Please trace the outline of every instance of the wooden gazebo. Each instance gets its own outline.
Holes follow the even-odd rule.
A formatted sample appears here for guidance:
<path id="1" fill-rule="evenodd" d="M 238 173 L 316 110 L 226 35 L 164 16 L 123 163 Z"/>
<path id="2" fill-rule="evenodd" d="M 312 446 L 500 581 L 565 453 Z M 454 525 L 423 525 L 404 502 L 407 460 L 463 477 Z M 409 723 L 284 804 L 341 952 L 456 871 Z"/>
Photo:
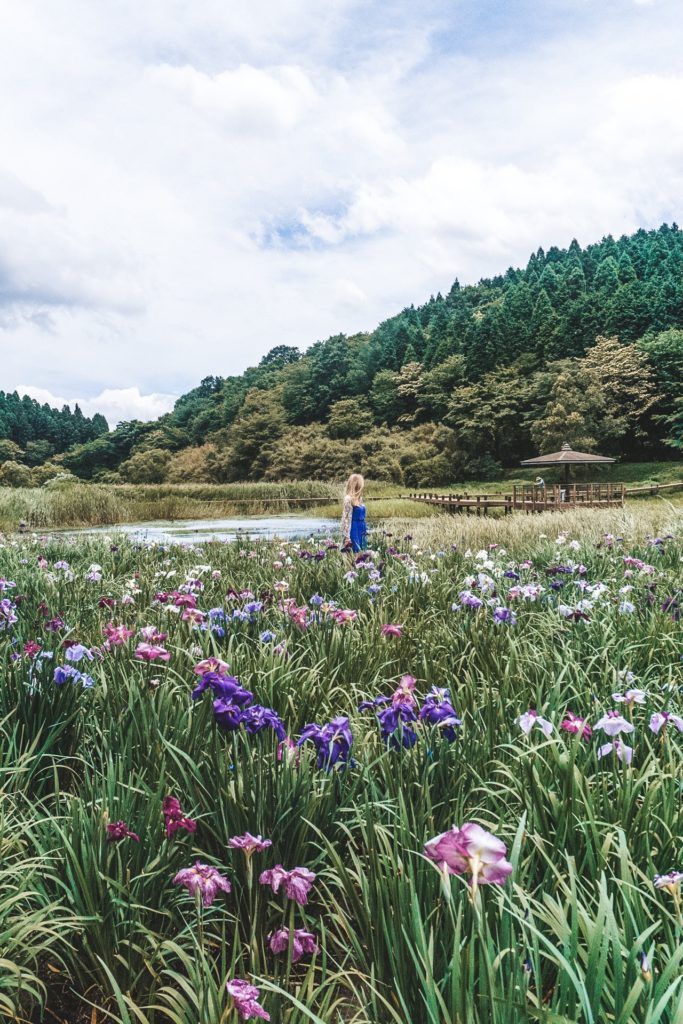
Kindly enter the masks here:
<path id="1" fill-rule="evenodd" d="M 564 467 L 564 482 L 567 486 L 570 481 L 570 466 L 583 465 L 608 464 L 614 463 L 615 459 L 610 457 L 589 453 L 585 453 L 574 451 L 569 444 L 565 442 L 559 452 L 538 456 L 521 462 L 521 466 L 534 468 L 545 467 L 555 467 L 560 466 Z"/>
<path id="2" fill-rule="evenodd" d="M 531 501 L 534 506 L 540 503 L 544 505 L 568 504 L 582 504 L 601 505 L 622 504 L 624 496 L 623 489 L 620 485 L 593 483 L 578 484 L 569 482 L 571 466 L 609 464 L 616 462 L 614 458 L 597 454 L 574 451 L 566 442 L 559 451 L 521 461 L 521 466 L 538 469 L 542 467 L 563 467 L 563 483 L 559 485 L 523 485 L 526 499 Z"/>

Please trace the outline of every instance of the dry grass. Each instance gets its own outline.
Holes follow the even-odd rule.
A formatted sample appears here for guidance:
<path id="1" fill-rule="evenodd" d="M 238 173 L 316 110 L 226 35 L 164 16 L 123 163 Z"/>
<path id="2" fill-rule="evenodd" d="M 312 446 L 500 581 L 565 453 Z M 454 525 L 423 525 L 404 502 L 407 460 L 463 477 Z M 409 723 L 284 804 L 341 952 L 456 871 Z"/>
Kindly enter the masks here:
<path id="1" fill-rule="evenodd" d="M 417 522 L 407 518 L 392 519 L 391 528 L 395 533 L 410 531 L 416 543 L 425 548 L 444 548 L 454 543 L 460 548 L 481 549 L 492 543 L 517 551 L 538 542 L 544 535 L 554 540 L 561 532 L 587 542 L 596 542 L 606 533 L 624 537 L 633 543 L 650 536 L 675 533 L 683 528 L 683 497 L 663 498 L 633 499 L 624 508 L 610 509 L 574 509 L 563 512 L 550 512 L 533 515 L 517 514 L 505 517 L 472 517 L 437 514 Z"/>

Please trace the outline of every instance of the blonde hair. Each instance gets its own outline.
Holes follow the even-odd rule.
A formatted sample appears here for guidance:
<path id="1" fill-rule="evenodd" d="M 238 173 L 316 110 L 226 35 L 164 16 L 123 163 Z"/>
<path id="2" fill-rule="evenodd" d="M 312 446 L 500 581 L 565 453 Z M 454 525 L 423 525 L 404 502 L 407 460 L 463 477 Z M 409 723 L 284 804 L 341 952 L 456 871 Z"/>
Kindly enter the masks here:
<path id="1" fill-rule="evenodd" d="M 350 498 L 355 505 L 361 497 L 364 486 L 364 479 L 362 475 L 358 473 L 352 473 L 347 480 L 345 495 Z"/>

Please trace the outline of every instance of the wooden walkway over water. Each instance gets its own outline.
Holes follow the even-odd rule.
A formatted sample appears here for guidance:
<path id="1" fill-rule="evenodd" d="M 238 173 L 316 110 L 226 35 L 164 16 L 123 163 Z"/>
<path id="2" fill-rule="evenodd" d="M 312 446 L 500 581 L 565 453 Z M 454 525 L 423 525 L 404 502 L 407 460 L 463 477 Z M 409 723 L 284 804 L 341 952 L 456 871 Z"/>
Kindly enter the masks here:
<path id="1" fill-rule="evenodd" d="M 547 511 L 561 511 L 573 508 L 602 508 L 623 506 L 627 496 L 655 496 L 665 491 L 683 489 L 683 481 L 631 487 L 622 484 L 600 483 L 553 484 L 542 487 L 532 484 L 514 485 L 511 493 L 496 493 L 480 494 L 458 493 L 441 494 L 430 492 L 419 492 L 401 496 L 411 500 L 432 505 L 445 512 L 485 515 L 492 510 L 502 510 L 506 515 L 516 511 L 531 513 Z"/>
<path id="2" fill-rule="evenodd" d="M 558 511 L 579 507 L 601 508 L 623 506 L 627 491 L 623 485 L 608 483 L 590 484 L 582 483 L 565 485 L 553 484 L 542 487 L 531 484 L 515 485 L 511 493 L 497 493 L 479 494 L 459 493 L 441 494 L 430 492 L 416 492 L 406 496 L 411 500 L 435 506 L 445 512 L 484 515 L 493 510 L 502 510 L 505 515 L 519 510 L 528 514 L 546 511 Z"/>

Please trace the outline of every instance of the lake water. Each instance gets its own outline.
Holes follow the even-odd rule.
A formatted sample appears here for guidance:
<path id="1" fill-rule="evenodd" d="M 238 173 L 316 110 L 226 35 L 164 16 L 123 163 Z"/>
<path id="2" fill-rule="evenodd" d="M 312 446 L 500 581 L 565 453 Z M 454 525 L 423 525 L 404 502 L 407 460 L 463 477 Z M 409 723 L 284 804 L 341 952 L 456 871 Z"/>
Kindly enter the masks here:
<path id="1" fill-rule="evenodd" d="M 59 531 L 61 535 L 77 536 L 85 534 L 123 534 L 143 542 L 196 544 L 212 540 L 233 542 L 239 539 L 277 538 L 288 539 L 316 536 L 331 536 L 337 538 L 340 527 L 338 520 L 306 517 L 282 516 L 205 520 L 157 521 L 145 523 L 119 524 L 113 526 L 86 528 L 77 530 Z"/>

